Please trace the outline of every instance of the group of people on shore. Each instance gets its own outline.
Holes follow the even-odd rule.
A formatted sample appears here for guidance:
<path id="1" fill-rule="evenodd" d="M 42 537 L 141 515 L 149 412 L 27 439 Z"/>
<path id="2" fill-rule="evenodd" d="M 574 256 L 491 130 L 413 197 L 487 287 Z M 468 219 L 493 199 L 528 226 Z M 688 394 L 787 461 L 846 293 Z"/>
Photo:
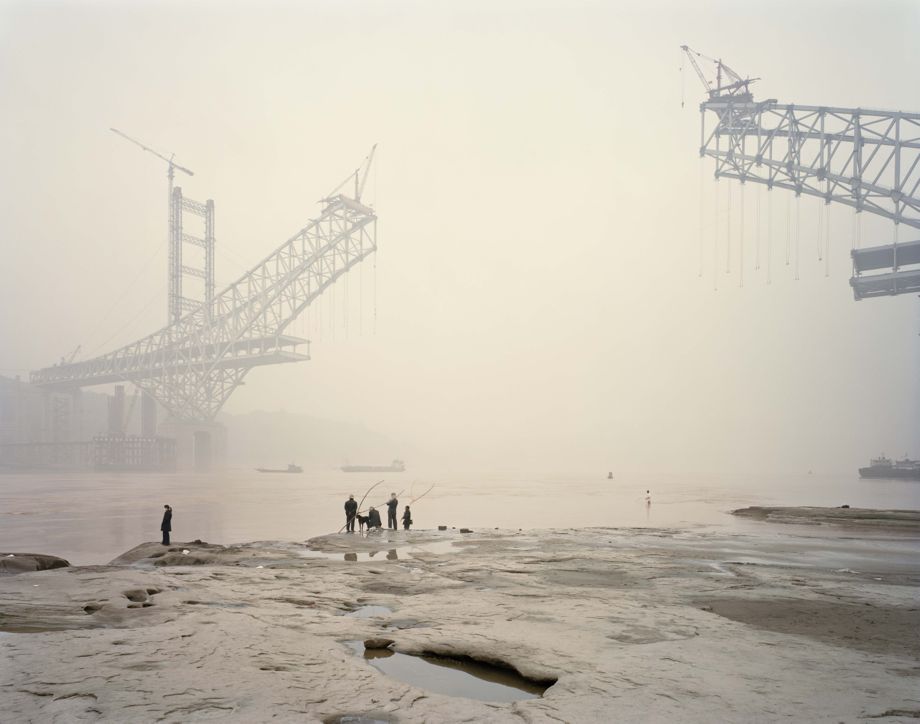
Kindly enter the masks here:
<path id="1" fill-rule="evenodd" d="M 365 526 L 369 531 L 383 529 L 380 514 L 374 506 L 370 507 L 366 516 L 358 513 L 358 504 L 354 499 L 354 495 L 350 495 L 344 506 L 346 517 L 346 530 L 351 533 L 355 533 L 355 521 L 357 520 L 359 527 L 359 532 L 364 532 Z M 388 529 L 398 530 L 397 517 L 398 500 L 396 493 L 392 493 L 386 504 L 387 508 Z M 411 518 L 410 506 L 406 504 L 402 517 L 403 529 L 408 531 L 413 522 Z"/>
<path id="2" fill-rule="evenodd" d="M 371 506 L 366 516 L 358 513 L 358 504 L 354 499 L 354 495 L 350 495 L 345 505 L 347 531 L 353 533 L 356 519 L 359 525 L 359 532 L 364 532 L 365 526 L 369 531 L 383 529 L 380 514 L 375 507 Z M 170 505 L 164 505 L 164 513 L 161 524 L 162 545 L 170 545 L 170 539 L 172 516 L 172 509 Z M 396 493 L 392 493 L 386 504 L 388 511 L 388 529 L 398 530 L 397 519 L 397 513 L 398 501 Z M 402 517 L 403 528 L 408 531 L 413 522 L 411 516 L 410 506 L 406 504 Z"/>

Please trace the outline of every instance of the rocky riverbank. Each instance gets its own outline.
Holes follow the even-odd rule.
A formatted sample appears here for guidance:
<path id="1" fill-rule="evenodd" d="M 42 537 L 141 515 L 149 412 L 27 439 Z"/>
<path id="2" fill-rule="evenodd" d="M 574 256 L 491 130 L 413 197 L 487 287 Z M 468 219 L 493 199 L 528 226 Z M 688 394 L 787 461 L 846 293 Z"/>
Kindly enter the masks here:
<path id="1" fill-rule="evenodd" d="M 9 721 L 158 721 L 459 722 L 810 721 L 893 721 L 920 714 L 919 555 L 889 566 L 884 551 L 889 539 L 847 543 L 844 552 L 866 549 L 860 569 L 815 565 L 790 552 L 790 538 L 680 530 L 591 529 L 460 534 L 454 531 L 386 532 L 366 538 L 339 534 L 302 543 L 262 542 L 230 546 L 144 543 L 107 565 L 62 568 L 0 578 L 0 688 Z M 374 638 L 393 639 L 396 652 L 465 658 L 510 667 L 531 680 L 554 684 L 540 697 L 505 704 L 447 696 L 385 676 L 345 643 Z M 917 538 L 900 536 L 892 551 L 919 550 Z M 367 617 L 348 615 L 365 606 L 375 607 Z"/>
<path id="2" fill-rule="evenodd" d="M 885 510 L 854 508 L 845 505 L 837 508 L 813 507 L 751 507 L 734 510 L 734 515 L 776 523 L 788 523 L 808 525 L 830 524 L 849 527 L 868 527 L 890 531 L 896 531 L 920 534 L 920 511 L 910 510 Z"/>

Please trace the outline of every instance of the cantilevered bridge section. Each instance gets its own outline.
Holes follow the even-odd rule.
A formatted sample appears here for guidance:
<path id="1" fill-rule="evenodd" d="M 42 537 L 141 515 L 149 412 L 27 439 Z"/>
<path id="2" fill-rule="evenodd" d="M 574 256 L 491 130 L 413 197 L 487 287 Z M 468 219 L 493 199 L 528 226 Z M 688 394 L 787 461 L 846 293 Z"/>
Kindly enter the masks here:
<path id="1" fill-rule="evenodd" d="M 60 392 L 115 382 L 130 382 L 160 402 L 174 421 L 195 423 L 211 421 L 251 369 L 257 366 L 309 360 L 309 353 L 298 349 L 308 341 L 284 334 L 290 323 L 334 282 L 376 250 L 376 213 L 359 200 L 367 171 L 366 167 L 360 185 L 355 171 L 355 199 L 338 192 L 324 200 L 322 213 L 221 293 L 159 331 L 105 355 L 83 361 L 44 368 L 31 373 L 31 383 Z"/>
<path id="2" fill-rule="evenodd" d="M 700 104 L 701 122 L 700 156 L 715 160 L 715 177 L 760 184 L 822 199 L 826 203 L 840 204 L 890 220 L 897 226 L 920 229 L 920 113 L 858 108 L 781 104 L 774 100 L 756 101 L 749 87 L 756 79 L 742 78 L 719 60 L 708 58 L 683 45 L 684 50 L 707 90 L 709 98 Z M 856 299 L 920 291 L 920 268 L 915 251 L 917 242 L 904 240 L 908 243 L 853 250 L 854 275 L 851 281 Z M 716 82 L 712 84 L 696 59 L 715 64 Z M 865 271 L 882 271 L 879 275 L 865 276 Z"/>

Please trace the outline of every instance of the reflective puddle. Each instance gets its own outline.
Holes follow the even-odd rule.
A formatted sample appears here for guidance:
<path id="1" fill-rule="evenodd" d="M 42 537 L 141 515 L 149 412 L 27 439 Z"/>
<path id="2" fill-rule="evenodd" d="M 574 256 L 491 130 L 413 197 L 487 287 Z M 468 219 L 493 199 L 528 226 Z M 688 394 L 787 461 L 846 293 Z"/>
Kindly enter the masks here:
<path id="1" fill-rule="evenodd" d="M 470 660 L 461 660 L 428 655 L 414 656 L 391 651 L 387 649 L 364 649 L 363 641 L 349 641 L 346 645 L 380 671 L 402 682 L 443 695 L 502 703 L 537 698 L 542 696 L 551 683 L 543 685 L 524 678 L 512 670 L 493 666 Z"/>
<path id="2" fill-rule="evenodd" d="M 302 545 L 281 541 L 260 542 L 275 549 L 280 549 L 290 553 L 290 557 L 258 555 L 254 557 L 238 561 L 235 565 L 248 568 L 259 568 L 286 567 L 290 565 L 292 558 L 319 559 L 333 561 L 395 561 L 423 557 L 427 554 L 440 555 L 461 552 L 463 548 L 455 545 L 453 540 L 444 540 L 415 543 L 401 538 L 390 541 L 382 539 L 377 542 L 391 547 L 374 550 L 348 551 L 341 549 L 337 551 L 317 550 Z M 154 565 L 148 562 L 141 565 Z"/>
<path id="3" fill-rule="evenodd" d="M 296 552 L 300 557 L 330 560 L 343 560 L 352 562 L 409 559 L 424 554 L 440 555 L 458 552 L 459 548 L 455 546 L 453 541 L 437 541 L 418 545 L 398 545 L 388 550 L 336 552 L 332 552 L 307 549 L 301 549 Z"/>
<path id="4" fill-rule="evenodd" d="M 0 636 L 9 636 L 18 634 L 56 632 L 57 631 L 66 630 L 66 627 L 56 628 L 39 625 L 9 623 L 0 625 Z"/>

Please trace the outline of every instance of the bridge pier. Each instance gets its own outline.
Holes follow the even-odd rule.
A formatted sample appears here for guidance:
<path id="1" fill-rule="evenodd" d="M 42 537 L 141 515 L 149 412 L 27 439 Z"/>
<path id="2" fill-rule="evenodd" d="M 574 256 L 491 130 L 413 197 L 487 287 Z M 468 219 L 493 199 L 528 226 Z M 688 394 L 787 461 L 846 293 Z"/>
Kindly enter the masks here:
<path id="1" fill-rule="evenodd" d="M 157 404 L 155 399 L 144 391 L 141 398 L 141 437 L 154 437 L 157 433 Z"/>
<path id="2" fill-rule="evenodd" d="M 124 385 L 116 385 L 114 389 L 114 395 L 108 399 L 108 434 L 113 435 L 123 434 L 125 423 L 124 419 L 125 403 L 125 390 Z"/>
<path id="3" fill-rule="evenodd" d="M 179 471 L 207 472 L 222 469 L 226 464 L 227 440 L 226 426 L 216 422 L 186 422 L 167 419 L 160 427 L 160 435 L 174 439 L 176 447 L 176 466 Z"/>
<path id="4" fill-rule="evenodd" d="M 76 441 L 83 440 L 84 428 L 84 417 L 83 396 L 81 388 L 75 388 L 70 392 L 71 414 L 71 440 Z"/>

